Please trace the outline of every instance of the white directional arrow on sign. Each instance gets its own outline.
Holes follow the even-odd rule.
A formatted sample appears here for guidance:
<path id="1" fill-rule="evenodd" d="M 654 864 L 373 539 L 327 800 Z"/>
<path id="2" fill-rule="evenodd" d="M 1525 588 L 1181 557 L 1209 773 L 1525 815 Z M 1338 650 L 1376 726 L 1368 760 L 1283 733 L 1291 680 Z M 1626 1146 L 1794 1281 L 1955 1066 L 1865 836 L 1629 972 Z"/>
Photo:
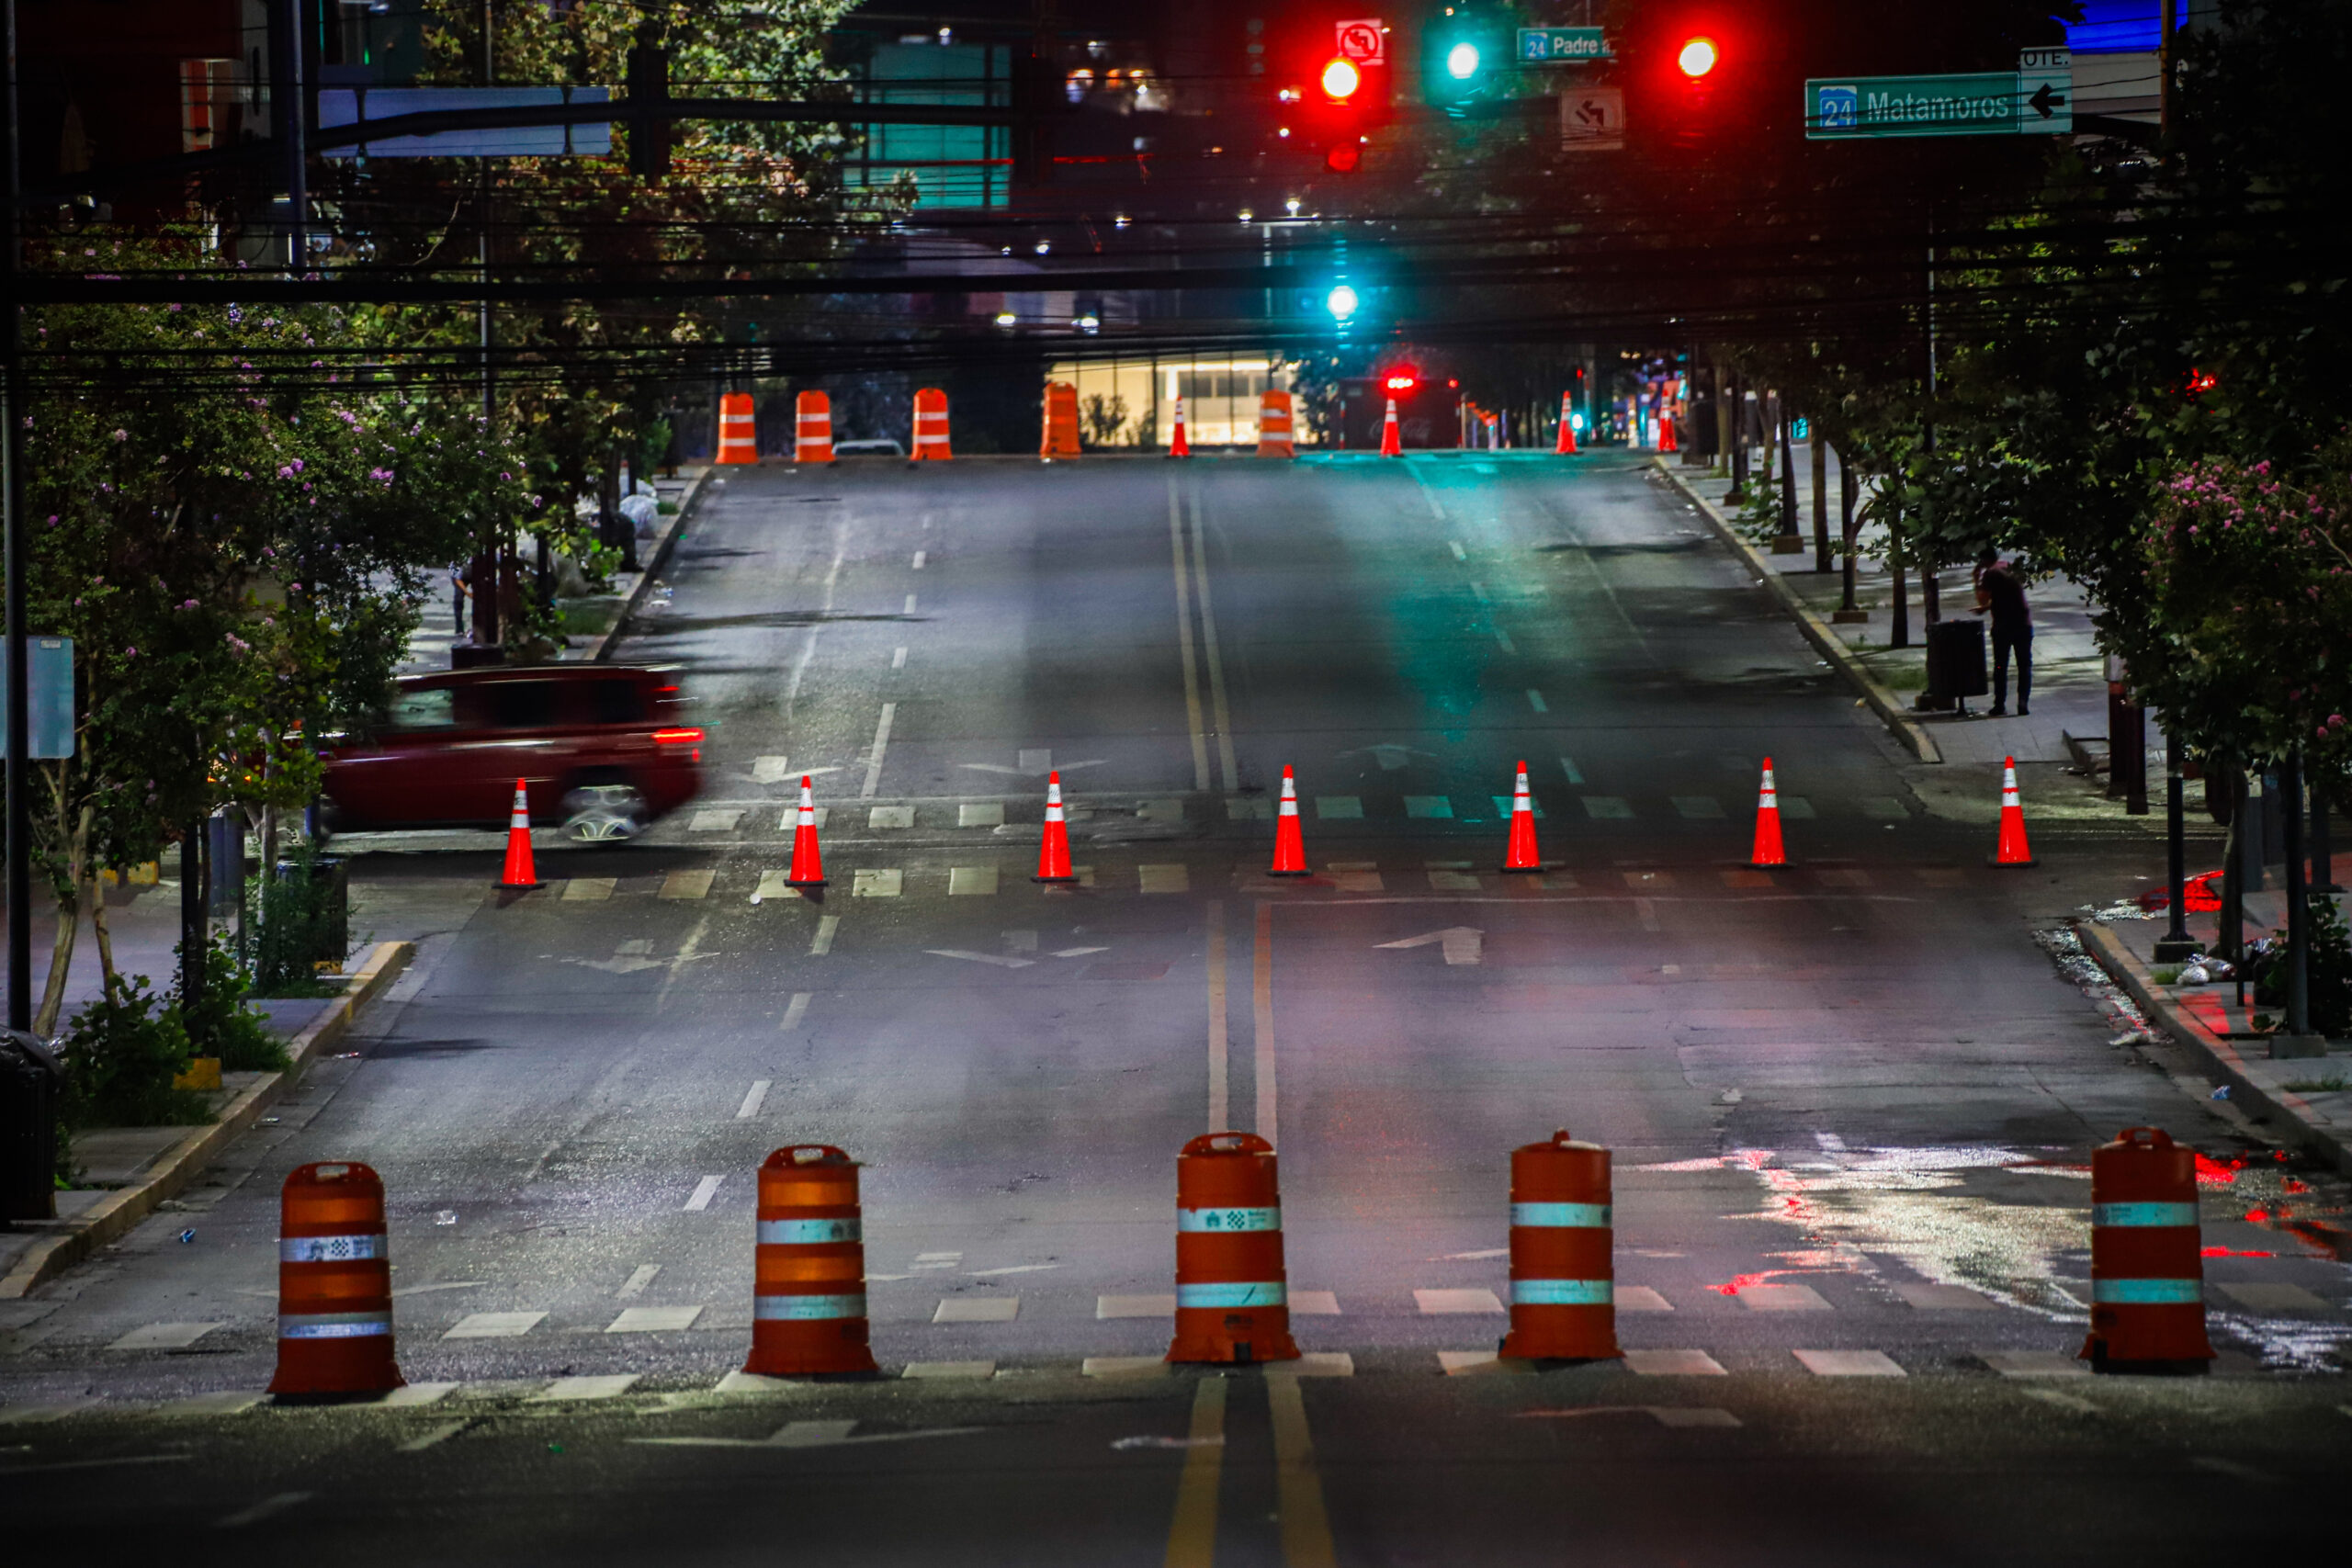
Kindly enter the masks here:
<path id="1" fill-rule="evenodd" d="M 1482 960 L 1483 932 L 1481 928 L 1455 927 L 1376 945 L 1382 950 L 1396 950 L 1416 948 L 1436 943 L 1441 944 L 1444 961 L 1448 965 L 1478 965 Z"/>

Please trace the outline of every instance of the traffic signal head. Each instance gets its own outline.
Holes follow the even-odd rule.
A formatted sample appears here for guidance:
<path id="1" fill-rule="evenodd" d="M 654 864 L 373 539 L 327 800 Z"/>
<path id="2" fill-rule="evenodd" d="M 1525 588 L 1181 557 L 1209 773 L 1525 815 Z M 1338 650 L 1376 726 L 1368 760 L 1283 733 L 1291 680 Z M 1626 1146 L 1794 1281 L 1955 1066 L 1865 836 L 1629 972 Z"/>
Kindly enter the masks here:
<path id="1" fill-rule="evenodd" d="M 1320 77 L 1320 86 L 1325 96 L 1334 103 L 1343 104 L 1351 101 L 1363 84 L 1363 73 L 1355 62 L 1344 57 L 1334 57 L 1324 65 Z"/>
<path id="2" fill-rule="evenodd" d="M 1677 54 L 1677 65 L 1683 76 L 1694 82 L 1702 79 L 1714 70 L 1720 60 L 1720 49 L 1713 38 L 1702 35 L 1690 38 L 1682 43 Z"/>
<path id="3" fill-rule="evenodd" d="M 1445 52 L 1444 62 L 1447 74 L 1457 82 L 1467 82 L 1476 75 L 1481 63 L 1481 52 L 1476 41 L 1464 39 L 1453 43 Z"/>

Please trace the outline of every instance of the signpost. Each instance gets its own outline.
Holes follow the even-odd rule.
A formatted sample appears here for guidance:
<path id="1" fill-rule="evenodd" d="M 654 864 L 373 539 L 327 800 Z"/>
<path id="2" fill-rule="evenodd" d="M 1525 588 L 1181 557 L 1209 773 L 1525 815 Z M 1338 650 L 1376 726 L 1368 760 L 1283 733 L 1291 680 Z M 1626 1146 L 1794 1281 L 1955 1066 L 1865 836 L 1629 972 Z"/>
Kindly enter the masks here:
<path id="1" fill-rule="evenodd" d="M 34 635 L 28 638 L 28 756 L 35 760 L 68 759 L 75 754 L 75 726 L 74 639 Z M 5 685 L 0 685 L 0 727 L 5 727 L 6 708 Z"/>
<path id="2" fill-rule="evenodd" d="M 1600 27 L 1563 27 L 1559 28 L 1524 28 L 1518 29 L 1518 60 L 1523 63 L 1573 62 L 1613 58 Z"/>
<path id="3" fill-rule="evenodd" d="M 1338 21 L 1335 25 L 1337 55 L 1361 64 L 1385 64 L 1386 29 L 1380 18 L 1360 18 Z"/>
<path id="4" fill-rule="evenodd" d="M 1569 152 L 1621 151 L 1625 147 L 1623 93 L 1617 87 L 1588 87 L 1560 95 L 1562 150 Z"/>
<path id="5" fill-rule="evenodd" d="M 1823 140 L 1932 136 L 2072 133 L 2071 58 L 2064 50 L 2023 51 L 2018 72 L 1806 81 L 1806 138 Z"/>

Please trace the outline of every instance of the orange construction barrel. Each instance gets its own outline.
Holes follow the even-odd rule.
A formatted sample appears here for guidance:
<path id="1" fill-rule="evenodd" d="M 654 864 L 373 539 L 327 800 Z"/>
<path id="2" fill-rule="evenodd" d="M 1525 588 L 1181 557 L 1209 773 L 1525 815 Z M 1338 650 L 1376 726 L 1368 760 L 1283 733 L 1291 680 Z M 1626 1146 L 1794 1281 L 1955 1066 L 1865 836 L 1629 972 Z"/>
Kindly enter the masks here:
<path id="1" fill-rule="evenodd" d="M 1186 1144 L 1178 1161 L 1177 1302 L 1175 1334 L 1166 1358 L 1169 1361 L 1244 1364 L 1297 1359 L 1300 1354 L 1290 1334 L 1276 1158 L 1272 1144 L 1253 1134 L 1230 1132 L 1201 1135 Z"/>
<path id="2" fill-rule="evenodd" d="M 360 1163 L 306 1164 L 289 1174 L 282 1188 L 277 1363 L 268 1392 L 278 1396 L 323 1397 L 380 1394 L 405 1384 L 396 1364 L 383 1183 L 373 1169 Z"/>
<path id="3" fill-rule="evenodd" d="M 913 400 L 910 461 L 937 460 L 944 461 L 952 458 L 949 424 L 949 406 L 946 393 L 942 389 L 928 388 L 916 390 Z"/>
<path id="4" fill-rule="evenodd" d="M 754 465 L 758 462 L 755 413 L 751 394 L 729 392 L 720 396 L 718 448 L 716 461 L 720 465 Z"/>
<path id="5" fill-rule="evenodd" d="M 1052 382 L 1046 386 L 1044 397 L 1044 422 L 1040 457 L 1049 460 L 1057 458 L 1077 458 L 1080 454 L 1077 388 L 1071 383 Z"/>
<path id="6" fill-rule="evenodd" d="M 1293 408 L 1292 393 L 1282 389 L 1268 389 L 1261 395 L 1256 457 L 1287 458 L 1295 457 Z"/>
<path id="7" fill-rule="evenodd" d="M 799 463 L 820 462 L 830 463 L 835 460 L 829 394 L 820 390 L 808 390 L 798 393 L 796 402 L 796 434 L 795 462 Z"/>
<path id="8" fill-rule="evenodd" d="M 759 1169 L 752 1346 L 744 1371 L 771 1376 L 875 1371 L 866 1313 L 858 1167 L 842 1150 L 830 1145 L 797 1145 L 774 1151 Z"/>
<path id="9" fill-rule="evenodd" d="M 1612 1214 L 1611 1154 L 1606 1147 L 1574 1140 L 1564 1128 L 1546 1142 L 1518 1147 L 1512 1153 L 1510 1193 L 1510 1329 L 1499 1350 L 1506 1359 L 1609 1359 L 1621 1355 L 1614 1335 Z"/>
<path id="10" fill-rule="evenodd" d="M 2116 1140 L 2094 1151 L 2092 1161 L 2092 1302 L 2090 1332 L 2080 1353 L 2099 1372 L 2203 1371 L 2214 1356 L 2206 1333 L 2195 1156 L 2157 1128 L 2126 1128 Z"/>

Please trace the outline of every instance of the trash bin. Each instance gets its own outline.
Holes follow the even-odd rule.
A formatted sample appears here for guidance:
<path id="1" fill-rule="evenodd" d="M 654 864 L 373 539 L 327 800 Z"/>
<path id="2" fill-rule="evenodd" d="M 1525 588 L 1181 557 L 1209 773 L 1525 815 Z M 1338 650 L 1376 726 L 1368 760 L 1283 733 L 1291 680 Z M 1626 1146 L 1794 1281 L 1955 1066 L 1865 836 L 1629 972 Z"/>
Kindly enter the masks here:
<path id="1" fill-rule="evenodd" d="M 298 886 L 300 896 L 292 901 L 297 914 L 292 923 L 300 929 L 293 940 L 302 963 L 332 962 L 339 966 L 349 953 L 349 901 L 346 861 L 339 855 L 318 855 L 308 860 L 280 859 L 275 871 L 279 882 Z M 308 886 L 299 887 L 307 872 Z"/>
<path id="2" fill-rule="evenodd" d="M 1984 695 L 1989 691 L 1984 621 L 1973 617 L 1942 620 L 1926 628 L 1927 695 L 1940 702 Z"/>
<path id="3" fill-rule="evenodd" d="M 0 1219 L 11 1223 L 53 1218 L 62 1071 L 53 1053 L 27 1031 L 0 1031 Z"/>

